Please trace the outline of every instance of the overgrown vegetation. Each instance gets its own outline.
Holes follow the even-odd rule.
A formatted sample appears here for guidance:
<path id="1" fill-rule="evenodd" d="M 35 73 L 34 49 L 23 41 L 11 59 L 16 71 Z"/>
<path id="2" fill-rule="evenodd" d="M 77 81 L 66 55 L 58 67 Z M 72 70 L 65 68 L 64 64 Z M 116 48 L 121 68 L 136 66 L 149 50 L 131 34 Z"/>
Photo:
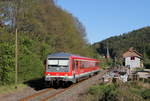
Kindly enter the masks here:
<path id="1" fill-rule="evenodd" d="M 100 66 L 102 69 L 106 69 L 110 67 L 111 66 L 113 66 L 113 60 L 110 58 L 106 58 L 99 56 L 101 57 L 97 57 L 100 61 Z"/>
<path id="2" fill-rule="evenodd" d="M 150 99 L 150 88 L 149 84 L 145 84 L 140 82 L 129 82 L 125 84 L 102 84 L 93 86 L 89 89 L 87 93 L 82 95 L 81 101 L 149 101 Z"/>
<path id="3" fill-rule="evenodd" d="M 128 33 L 123 34 L 119 36 L 115 36 L 107 39 L 100 42 L 98 42 L 93 45 L 96 49 L 99 54 L 104 55 L 106 54 L 106 46 L 108 45 L 111 57 L 114 58 L 116 57 L 119 58 L 121 57 L 122 59 L 122 54 L 127 51 L 130 47 L 134 47 L 137 51 L 143 55 L 144 63 L 144 64 L 146 67 L 150 68 L 150 27 L 146 27 L 136 30 L 133 31 Z M 118 61 L 121 59 L 116 60 Z"/>
<path id="4" fill-rule="evenodd" d="M 58 52 L 66 52 L 91 57 L 96 57 L 95 52 L 91 46 L 88 43 L 86 39 L 86 33 L 84 28 L 77 18 L 73 17 L 72 15 L 67 12 L 56 6 L 53 0 L 2 0 L 0 3 L 0 85 L 10 84 L 14 83 L 15 71 L 15 29 L 18 28 L 18 78 L 20 83 L 29 80 L 43 76 L 44 69 L 44 65 L 43 63 L 47 55 L 51 53 Z"/>

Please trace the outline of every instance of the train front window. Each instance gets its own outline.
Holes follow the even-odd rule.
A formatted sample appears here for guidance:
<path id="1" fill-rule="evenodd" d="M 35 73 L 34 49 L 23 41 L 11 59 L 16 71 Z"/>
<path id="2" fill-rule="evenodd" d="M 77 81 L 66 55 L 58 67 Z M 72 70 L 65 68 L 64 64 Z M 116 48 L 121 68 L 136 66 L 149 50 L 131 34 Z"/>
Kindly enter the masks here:
<path id="1" fill-rule="evenodd" d="M 58 63 L 59 61 L 58 65 L 63 66 L 68 66 L 69 62 L 69 60 L 59 60 Z"/>
<path id="2" fill-rule="evenodd" d="M 69 65 L 69 59 L 63 59 L 65 58 L 61 59 L 54 59 L 50 58 L 49 60 L 48 58 L 48 65 L 54 67 L 65 67 Z"/>
<path id="3" fill-rule="evenodd" d="M 48 65 L 47 71 L 50 72 L 69 72 L 69 59 L 65 58 L 48 58 L 47 66 Z"/>
<path id="4" fill-rule="evenodd" d="M 59 61 L 58 63 L 58 60 L 48 60 L 48 65 L 58 65 Z"/>

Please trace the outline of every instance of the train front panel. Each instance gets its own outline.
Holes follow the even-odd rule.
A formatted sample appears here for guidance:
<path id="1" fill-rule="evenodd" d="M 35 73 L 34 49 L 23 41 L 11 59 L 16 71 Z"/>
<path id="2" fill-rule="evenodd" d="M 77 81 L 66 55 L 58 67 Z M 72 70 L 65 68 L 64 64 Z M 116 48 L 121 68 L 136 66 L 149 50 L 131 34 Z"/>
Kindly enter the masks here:
<path id="1" fill-rule="evenodd" d="M 45 76 L 45 81 L 73 81 L 72 70 L 71 71 L 72 64 L 72 60 L 71 62 L 70 58 L 48 58 L 47 61 Z"/>

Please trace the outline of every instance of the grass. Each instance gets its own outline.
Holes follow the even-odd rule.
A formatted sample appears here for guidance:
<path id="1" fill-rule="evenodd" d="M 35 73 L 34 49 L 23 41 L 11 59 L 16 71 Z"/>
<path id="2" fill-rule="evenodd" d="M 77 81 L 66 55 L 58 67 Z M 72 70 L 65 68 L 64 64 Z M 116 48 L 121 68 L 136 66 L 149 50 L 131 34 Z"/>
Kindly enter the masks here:
<path id="1" fill-rule="evenodd" d="M 16 85 L 10 85 L 0 86 L 0 94 L 6 94 L 18 91 L 28 86 L 24 84 L 18 84 Z"/>

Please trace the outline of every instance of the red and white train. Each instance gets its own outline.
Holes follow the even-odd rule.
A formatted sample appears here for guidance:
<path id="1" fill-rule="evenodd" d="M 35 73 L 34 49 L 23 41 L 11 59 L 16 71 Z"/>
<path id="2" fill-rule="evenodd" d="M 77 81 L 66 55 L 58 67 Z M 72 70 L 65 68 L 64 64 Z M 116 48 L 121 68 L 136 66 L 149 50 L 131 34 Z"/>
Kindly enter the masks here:
<path id="1" fill-rule="evenodd" d="M 57 53 L 49 55 L 48 55 L 46 63 L 45 77 L 45 81 L 48 82 L 63 81 L 67 82 L 70 81 L 74 83 L 75 83 L 80 80 L 80 78 L 86 77 L 88 76 L 92 76 L 94 74 L 98 73 L 100 70 L 99 66 L 99 62 L 98 60 L 85 57 L 83 57 L 71 54 L 65 53 Z"/>

